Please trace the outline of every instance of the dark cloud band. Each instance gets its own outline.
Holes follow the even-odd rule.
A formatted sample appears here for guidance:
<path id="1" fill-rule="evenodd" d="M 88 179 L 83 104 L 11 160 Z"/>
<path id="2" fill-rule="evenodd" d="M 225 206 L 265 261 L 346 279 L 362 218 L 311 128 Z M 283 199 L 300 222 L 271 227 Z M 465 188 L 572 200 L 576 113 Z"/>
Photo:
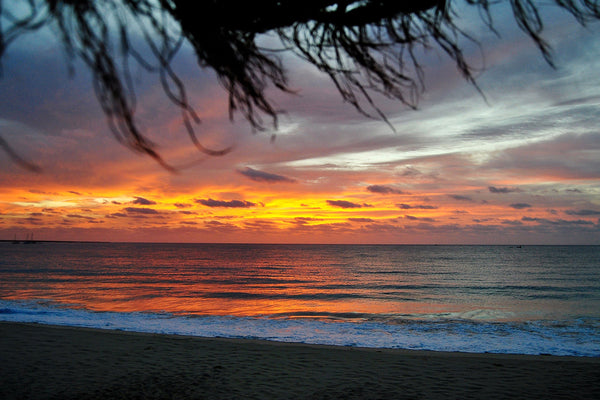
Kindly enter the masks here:
<path id="1" fill-rule="evenodd" d="M 247 201 L 237 200 L 226 201 L 210 199 L 197 199 L 196 202 L 203 205 L 210 207 L 238 208 L 248 208 L 253 207 L 257 204 Z"/>
<path id="2" fill-rule="evenodd" d="M 276 183 L 295 183 L 296 180 L 285 176 L 266 172 L 257 170 L 248 167 L 243 170 L 237 171 L 244 176 L 252 180 L 257 182 Z"/>

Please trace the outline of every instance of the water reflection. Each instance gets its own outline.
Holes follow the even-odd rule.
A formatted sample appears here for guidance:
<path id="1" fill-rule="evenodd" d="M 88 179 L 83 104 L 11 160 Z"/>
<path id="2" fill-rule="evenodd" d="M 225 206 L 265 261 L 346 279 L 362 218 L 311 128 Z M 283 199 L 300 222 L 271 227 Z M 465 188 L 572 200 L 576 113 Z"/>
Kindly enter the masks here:
<path id="1" fill-rule="evenodd" d="M 526 251 L 501 247 L 449 246 L 378 246 L 208 245 L 106 244 L 42 243 L 35 246 L 12 246 L 1 243 L 4 257 L 0 264 L 0 299 L 44 299 L 97 311 L 164 312 L 178 314 L 329 318 L 371 318 L 375 315 L 417 315 L 467 312 L 480 309 L 493 309 L 517 314 L 536 312 L 549 313 L 598 312 L 599 296 L 598 263 L 582 261 L 575 276 L 572 264 L 550 265 L 541 262 L 534 248 Z M 589 256 L 579 254 L 581 261 Z"/>

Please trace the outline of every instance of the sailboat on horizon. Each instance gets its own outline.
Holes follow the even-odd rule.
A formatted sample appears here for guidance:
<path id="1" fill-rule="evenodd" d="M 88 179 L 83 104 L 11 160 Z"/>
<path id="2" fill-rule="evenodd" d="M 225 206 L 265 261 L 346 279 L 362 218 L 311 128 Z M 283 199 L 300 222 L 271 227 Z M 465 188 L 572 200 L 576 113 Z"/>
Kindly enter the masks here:
<path id="1" fill-rule="evenodd" d="M 17 239 L 17 235 L 16 234 L 14 235 L 13 244 L 34 244 L 38 243 L 34 240 L 34 236 L 32 232 L 31 233 L 27 233 L 26 236 L 25 240 L 21 241 Z"/>

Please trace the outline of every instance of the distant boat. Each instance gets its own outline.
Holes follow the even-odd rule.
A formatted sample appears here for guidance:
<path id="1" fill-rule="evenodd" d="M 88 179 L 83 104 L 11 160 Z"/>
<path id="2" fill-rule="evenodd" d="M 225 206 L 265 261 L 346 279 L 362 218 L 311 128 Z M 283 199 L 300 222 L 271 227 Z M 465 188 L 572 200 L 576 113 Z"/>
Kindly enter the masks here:
<path id="1" fill-rule="evenodd" d="M 27 238 L 24 243 L 27 244 L 34 244 L 36 243 L 33 238 L 33 233 L 31 233 L 27 235 Z"/>
<path id="2" fill-rule="evenodd" d="M 12 243 L 15 244 L 34 244 L 38 243 L 34 240 L 34 236 L 33 233 L 27 233 L 26 236 L 25 240 L 21 240 L 23 241 L 17 239 L 17 235 L 15 233 Z"/>

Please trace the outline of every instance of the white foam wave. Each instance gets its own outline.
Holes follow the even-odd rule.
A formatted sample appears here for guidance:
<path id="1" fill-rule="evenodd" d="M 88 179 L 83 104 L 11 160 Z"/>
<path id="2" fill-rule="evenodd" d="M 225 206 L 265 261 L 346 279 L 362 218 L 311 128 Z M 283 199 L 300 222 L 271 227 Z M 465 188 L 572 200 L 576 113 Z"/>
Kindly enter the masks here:
<path id="1" fill-rule="evenodd" d="M 465 315 L 457 319 L 417 320 L 407 320 L 403 323 L 387 324 L 383 322 L 336 322 L 307 319 L 281 319 L 239 317 L 199 316 L 175 316 L 171 314 L 145 313 L 94 312 L 41 301 L 16 301 L 0 300 L 0 321 L 25 322 L 120 330 L 211 337 L 252 338 L 278 341 L 365 347 L 419 349 L 446 351 L 567 355 L 600 357 L 600 321 L 596 320 L 509 322 L 485 322 L 485 312 L 476 312 L 467 320 Z"/>

